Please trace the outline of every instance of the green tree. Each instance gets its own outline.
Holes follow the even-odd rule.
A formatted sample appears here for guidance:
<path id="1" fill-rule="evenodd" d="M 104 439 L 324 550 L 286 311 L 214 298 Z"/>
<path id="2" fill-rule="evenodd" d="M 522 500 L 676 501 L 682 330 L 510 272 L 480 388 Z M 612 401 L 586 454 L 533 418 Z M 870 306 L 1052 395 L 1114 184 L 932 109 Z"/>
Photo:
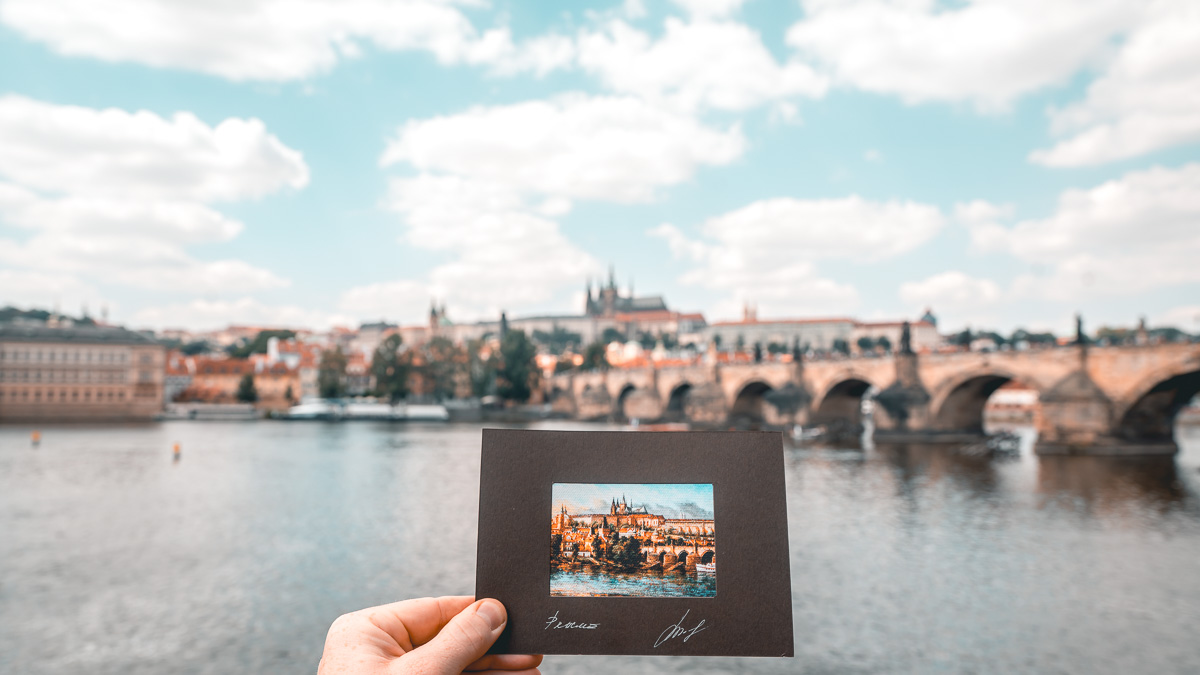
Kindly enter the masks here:
<path id="1" fill-rule="evenodd" d="M 496 392 L 496 375 L 498 367 L 498 360 L 494 351 L 486 344 L 483 338 L 468 342 L 467 346 L 468 364 L 468 372 L 472 393 L 476 397 L 488 396 Z"/>
<path id="2" fill-rule="evenodd" d="M 646 331 L 642 331 L 638 337 L 638 341 L 643 348 L 647 350 L 653 349 L 656 346 L 657 340 L 656 336 Z"/>
<path id="3" fill-rule="evenodd" d="M 1026 342 L 1033 345 L 1052 345 L 1057 344 L 1057 339 L 1052 333 L 1046 332 L 1039 333 L 1027 331 L 1028 330 L 1019 327 L 1012 335 L 1009 341 L 1014 344 L 1021 342 Z"/>
<path id="4" fill-rule="evenodd" d="M 856 343 L 860 351 L 861 352 L 865 353 L 873 351 L 876 343 L 870 336 L 863 336 L 858 338 Z"/>
<path id="5" fill-rule="evenodd" d="M 534 359 L 536 355 L 536 347 L 521 330 L 510 329 L 503 339 L 500 348 L 500 365 L 497 374 L 497 393 L 501 398 L 522 403 L 528 401 L 532 393 L 532 381 L 536 375 Z"/>
<path id="6" fill-rule="evenodd" d="M 886 353 L 890 353 L 892 350 L 892 345 L 889 339 L 885 336 L 880 336 L 876 342 L 876 346 L 882 349 Z"/>
<path id="7" fill-rule="evenodd" d="M 239 402 L 248 403 L 252 403 L 258 401 L 258 396 L 254 381 L 254 377 L 252 373 L 245 373 L 240 381 L 236 393 L 236 397 Z"/>
<path id="8" fill-rule="evenodd" d="M 534 330 L 532 334 L 533 340 L 549 349 L 551 353 L 560 354 L 572 346 L 578 346 L 582 344 L 582 338 L 580 334 L 569 331 L 556 324 L 554 324 L 551 331 Z"/>
<path id="9" fill-rule="evenodd" d="M 439 400 L 454 399 L 459 378 L 468 365 L 468 360 L 464 351 L 444 336 L 437 336 L 428 341 L 423 348 L 424 362 L 421 370 L 430 383 L 432 394 Z"/>
<path id="10" fill-rule="evenodd" d="M 198 354 L 204 353 L 210 350 L 210 346 L 208 342 L 204 340 L 199 340 L 184 344 L 180 347 L 180 351 L 187 356 L 194 356 Z"/>
<path id="11" fill-rule="evenodd" d="M 845 355 L 849 355 L 850 349 L 848 342 L 844 339 L 838 338 L 833 340 L 831 347 L 833 352 L 839 352 Z"/>
<path id="12" fill-rule="evenodd" d="M 403 338 L 398 334 L 391 334 L 377 346 L 372 356 L 371 371 L 376 383 L 375 389 L 376 395 L 387 398 L 390 403 L 394 404 L 404 399 L 409 393 L 409 380 L 411 368 L 409 355 L 400 353 Z"/>
<path id="13" fill-rule="evenodd" d="M 245 358 L 253 354 L 265 354 L 267 351 L 267 344 L 270 338 L 276 337 L 282 340 L 293 338 L 296 332 L 289 330 L 265 330 L 258 333 L 254 339 L 235 347 L 230 351 L 230 355 L 236 358 Z"/>
<path id="14" fill-rule="evenodd" d="M 323 398 L 341 398 L 346 392 L 345 374 L 347 359 L 339 346 L 332 350 L 322 351 L 321 359 L 318 368 L 318 387 L 319 395 Z"/>
<path id="15" fill-rule="evenodd" d="M 969 348 L 974 336 L 973 335 L 969 327 L 967 327 L 962 331 L 951 336 L 948 340 L 952 345 Z"/>
<path id="16" fill-rule="evenodd" d="M 612 327 L 607 327 L 602 333 L 601 338 L 601 342 L 608 344 L 612 342 L 626 342 L 626 337 L 624 333 Z"/>
<path id="17" fill-rule="evenodd" d="M 585 370 L 606 370 L 611 366 L 607 358 L 607 347 L 605 343 L 601 342 L 594 342 L 587 347 L 584 353 L 584 359 L 581 368 Z"/>
<path id="18" fill-rule="evenodd" d="M 766 349 L 769 354 L 776 355 L 788 353 L 788 347 L 783 343 L 773 341 L 768 344 Z"/>

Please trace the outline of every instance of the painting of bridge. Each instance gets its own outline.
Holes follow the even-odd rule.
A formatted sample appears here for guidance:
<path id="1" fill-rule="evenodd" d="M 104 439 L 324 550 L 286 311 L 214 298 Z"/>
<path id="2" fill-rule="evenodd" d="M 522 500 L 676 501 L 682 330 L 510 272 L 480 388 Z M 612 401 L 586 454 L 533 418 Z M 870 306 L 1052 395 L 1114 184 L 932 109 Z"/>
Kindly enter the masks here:
<path id="1" fill-rule="evenodd" d="M 603 484 L 555 483 L 551 492 L 556 509 L 551 518 L 550 594 L 556 596 L 713 597 L 716 591 L 716 550 L 712 484 Z"/>
<path id="2" fill-rule="evenodd" d="M 1200 343 L 1098 347 L 1085 344 L 1027 351 L 922 353 L 900 350 L 889 356 L 765 362 L 721 362 L 714 350 L 692 364 L 670 367 L 648 367 L 558 374 L 547 381 L 547 396 L 557 410 L 579 419 L 595 419 L 687 422 L 695 428 L 768 428 L 792 425 L 861 425 L 863 396 L 873 396 L 875 440 L 956 441 L 982 434 L 984 408 L 991 393 L 1012 380 L 1036 391 L 1041 403 L 1036 451 L 1041 454 L 1175 454 L 1173 431 L 1175 416 L 1200 390 Z"/>

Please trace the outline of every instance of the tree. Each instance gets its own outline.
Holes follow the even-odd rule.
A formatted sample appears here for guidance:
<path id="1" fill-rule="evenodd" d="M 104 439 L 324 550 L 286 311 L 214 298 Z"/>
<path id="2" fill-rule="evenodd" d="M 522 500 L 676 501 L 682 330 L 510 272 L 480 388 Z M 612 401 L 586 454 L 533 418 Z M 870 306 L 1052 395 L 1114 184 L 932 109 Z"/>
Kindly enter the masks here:
<path id="1" fill-rule="evenodd" d="M 265 354 L 267 351 L 267 345 L 270 338 L 275 337 L 281 340 L 293 338 L 296 332 L 289 330 L 265 330 L 258 333 L 254 339 L 235 347 L 230 351 L 230 355 L 236 358 L 245 358 L 253 354 Z"/>
<path id="2" fill-rule="evenodd" d="M 588 346 L 584 353 L 584 358 L 581 367 L 585 370 L 607 370 L 610 366 L 607 357 L 607 348 L 605 344 L 601 342 L 594 342 Z"/>
<path id="3" fill-rule="evenodd" d="M 551 353 L 560 354 L 570 347 L 583 344 L 581 334 L 568 331 L 555 323 L 550 332 L 539 330 L 534 330 L 532 336 L 535 341 L 545 346 Z"/>
<path id="4" fill-rule="evenodd" d="M 601 336 L 601 342 L 607 344 L 613 342 L 625 342 L 626 338 L 625 334 L 618 330 L 612 327 L 609 327 L 604 329 Z"/>
<path id="5" fill-rule="evenodd" d="M 643 330 L 638 337 L 638 341 L 644 349 L 649 350 L 654 348 L 657 342 L 657 338 L 652 334 Z"/>
<path id="6" fill-rule="evenodd" d="M 204 340 L 199 340 L 184 344 L 180 347 L 180 351 L 187 356 L 192 356 L 210 351 L 210 346 L 208 342 Z"/>
<path id="7" fill-rule="evenodd" d="M 254 377 L 252 373 L 245 373 L 241 379 L 237 388 L 236 397 L 239 402 L 248 403 L 252 403 L 258 401 L 258 396 L 254 381 Z"/>
<path id="8" fill-rule="evenodd" d="M 503 339 L 500 348 L 500 365 L 497 375 L 497 392 L 500 397 L 510 401 L 527 402 L 532 394 L 531 380 L 536 374 L 534 359 L 536 355 L 536 347 L 521 330 L 510 329 Z"/>
<path id="9" fill-rule="evenodd" d="M 745 345 L 745 340 L 744 335 L 740 334 L 737 337 L 735 345 L 737 352 L 743 352 Z"/>
<path id="10" fill-rule="evenodd" d="M 969 326 L 962 331 L 951 336 L 948 340 L 952 345 L 970 348 L 969 347 L 973 339 Z"/>
<path id="11" fill-rule="evenodd" d="M 831 347 L 832 351 L 841 353 L 848 356 L 850 352 L 850 348 L 848 343 L 845 339 L 837 338 L 833 340 Z"/>
<path id="12" fill-rule="evenodd" d="M 563 539 L 562 534 L 553 534 L 551 538 L 551 560 L 556 559 L 561 556 Z"/>
<path id="13" fill-rule="evenodd" d="M 443 336 L 437 336 L 428 341 L 423 349 L 425 363 L 422 367 L 422 372 L 431 385 L 430 393 L 440 400 L 444 400 L 454 398 L 456 391 L 459 377 L 469 363 L 465 353 L 449 339 Z"/>
<path id="14" fill-rule="evenodd" d="M 784 354 L 788 352 L 788 348 L 785 343 L 775 342 L 770 342 L 767 347 L 767 352 L 773 355 Z"/>
<path id="15" fill-rule="evenodd" d="M 467 342 L 467 366 L 472 395 L 476 397 L 487 396 L 495 393 L 496 383 L 497 357 L 493 350 L 486 343 L 484 338 Z"/>
<path id="16" fill-rule="evenodd" d="M 346 392 L 345 375 L 347 359 L 339 346 L 334 349 L 322 352 L 321 359 L 318 369 L 318 385 L 319 395 L 323 398 L 341 398 Z"/>
<path id="17" fill-rule="evenodd" d="M 714 347 L 719 350 L 722 342 L 722 338 L 720 334 L 713 334 L 712 340 Z"/>
<path id="18" fill-rule="evenodd" d="M 1028 331 L 1022 328 L 1018 328 L 1012 335 L 1010 339 L 1010 343 L 1026 342 L 1032 345 L 1052 345 L 1057 344 L 1057 338 L 1051 333 L 1047 332 L 1037 333 Z"/>
<path id="19" fill-rule="evenodd" d="M 886 353 L 890 353 L 892 350 L 892 345 L 889 339 L 885 336 L 880 336 L 876 341 L 876 346 L 882 349 Z"/>
<path id="20" fill-rule="evenodd" d="M 408 382 L 411 370 L 410 360 L 407 354 L 401 354 L 402 338 L 399 334 L 393 334 L 385 338 L 375 350 L 372 356 L 371 370 L 376 382 L 375 394 L 387 398 L 390 403 L 394 404 L 404 399 L 409 394 L 409 386 Z M 324 373 L 324 367 L 320 373 Z"/>
<path id="21" fill-rule="evenodd" d="M 755 342 L 753 352 L 754 363 L 761 363 L 763 358 L 763 352 L 762 347 L 760 342 Z"/>
<path id="22" fill-rule="evenodd" d="M 865 353 L 873 351 L 875 346 L 875 342 L 870 336 L 861 336 L 856 342 L 860 352 Z"/>

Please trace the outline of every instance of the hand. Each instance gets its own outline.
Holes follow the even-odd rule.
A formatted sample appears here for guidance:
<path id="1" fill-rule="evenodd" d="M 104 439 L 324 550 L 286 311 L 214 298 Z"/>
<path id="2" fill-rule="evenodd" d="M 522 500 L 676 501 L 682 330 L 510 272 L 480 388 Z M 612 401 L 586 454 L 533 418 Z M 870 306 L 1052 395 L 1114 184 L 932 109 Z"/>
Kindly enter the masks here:
<path id="1" fill-rule="evenodd" d="M 498 600 L 486 599 L 476 602 L 469 596 L 414 599 L 357 611 L 339 617 L 330 628 L 317 675 L 365 675 L 415 673 L 426 675 L 457 675 L 463 672 L 515 672 L 527 675 L 538 675 L 537 667 L 543 658 L 539 655 L 484 655 L 487 650 L 501 634 L 507 622 L 506 610 Z"/>

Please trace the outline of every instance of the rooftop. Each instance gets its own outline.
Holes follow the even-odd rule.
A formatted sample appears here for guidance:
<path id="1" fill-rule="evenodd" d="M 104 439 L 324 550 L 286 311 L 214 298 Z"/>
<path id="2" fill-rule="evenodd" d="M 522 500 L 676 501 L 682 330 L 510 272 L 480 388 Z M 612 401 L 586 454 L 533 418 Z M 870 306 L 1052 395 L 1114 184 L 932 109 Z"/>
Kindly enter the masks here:
<path id="1" fill-rule="evenodd" d="M 0 341 L 17 342 L 61 343 L 84 344 L 134 344 L 138 345 L 157 344 L 154 340 L 142 334 L 118 327 L 104 326 L 87 326 L 53 327 L 44 325 L 3 323 L 0 327 Z"/>

